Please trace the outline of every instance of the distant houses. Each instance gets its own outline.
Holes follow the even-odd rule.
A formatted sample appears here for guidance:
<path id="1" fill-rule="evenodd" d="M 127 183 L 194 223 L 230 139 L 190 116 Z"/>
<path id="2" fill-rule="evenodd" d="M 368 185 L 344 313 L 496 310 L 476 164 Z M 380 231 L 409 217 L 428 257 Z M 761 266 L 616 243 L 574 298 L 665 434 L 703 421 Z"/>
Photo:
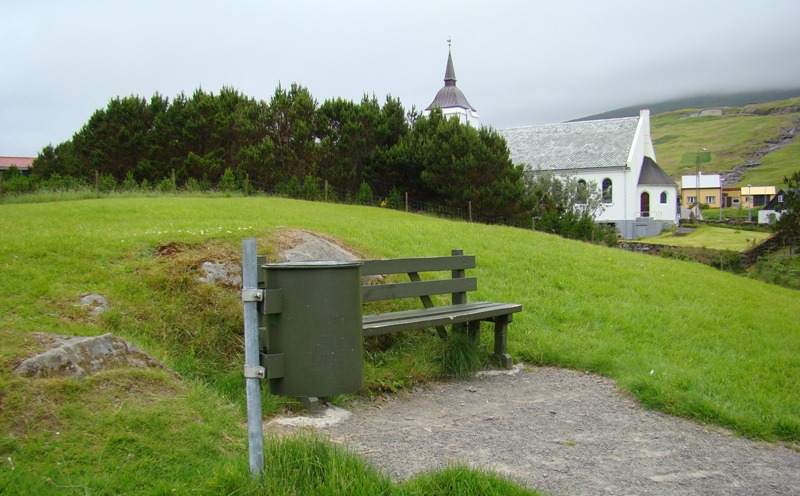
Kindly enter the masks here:
<path id="1" fill-rule="evenodd" d="M 758 213 L 758 224 L 774 224 L 781 216 L 786 207 L 786 191 L 782 189 L 773 196 L 773 197 Z"/>
<path id="2" fill-rule="evenodd" d="M 0 173 L 4 172 L 14 167 L 20 171 L 24 175 L 29 175 L 35 157 L 4 157 L 0 156 Z"/>
<path id="3" fill-rule="evenodd" d="M 682 212 L 688 212 L 681 216 L 685 218 L 691 208 L 697 204 L 706 206 L 710 209 L 731 208 L 737 208 L 752 209 L 760 207 L 766 207 L 776 197 L 776 188 L 772 186 L 757 186 L 749 185 L 738 187 L 723 187 L 721 175 L 711 174 L 704 174 L 699 170 L 697 174 L 681 176 L 681 200 Z M 766 224 L 768 220 L 761 222 L 762 217 L 766 219 L 766 217 L 759 215 L 759 222 Z"/>
<path id="4" fill-rule="evenodd" d="M 740 197 L 743 198 L 741 206 L 744 208 L 756 208 L 766 206 L 775 195 L 776 194 L 776 190 L 775 186 L 754 186 L 749 185 L 740 187 Z"/>
<path id="5" fill-rule="evenodd" d="M 681 206 L 688 209 L 698 203 L 707 205 L 713 208 L 720 208 L 723 196 L 721 175 L 707 175 L 700 172 L 695 175 L 685 175 L 681 177 Z"/>

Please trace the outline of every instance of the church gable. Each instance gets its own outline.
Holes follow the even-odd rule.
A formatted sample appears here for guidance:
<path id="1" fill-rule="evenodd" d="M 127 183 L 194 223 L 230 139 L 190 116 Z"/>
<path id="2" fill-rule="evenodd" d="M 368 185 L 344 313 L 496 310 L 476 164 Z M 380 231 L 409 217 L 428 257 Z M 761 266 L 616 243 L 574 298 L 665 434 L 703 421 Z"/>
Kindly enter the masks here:
<path id="1" fill-rule="evenodd" d="M 677 188 L 677 184 L 652 158 L 645 156 L 643 160 L 642 167 L 639 178 L 638 183 L 639 186 L 666 186 L 674 188 Z"/>
<path id="2" fill-rule="evenodd" d="M 566 171 L 576 169 L 615 168 L 625 168 L 639 121 L 638 117 L 623 118 L 554 124 L 503 129 L 498 131 L 506 140 L 510 151 L 512 161 L 517 164 L 524 164 L 529 168 L 557 171 Z"/>

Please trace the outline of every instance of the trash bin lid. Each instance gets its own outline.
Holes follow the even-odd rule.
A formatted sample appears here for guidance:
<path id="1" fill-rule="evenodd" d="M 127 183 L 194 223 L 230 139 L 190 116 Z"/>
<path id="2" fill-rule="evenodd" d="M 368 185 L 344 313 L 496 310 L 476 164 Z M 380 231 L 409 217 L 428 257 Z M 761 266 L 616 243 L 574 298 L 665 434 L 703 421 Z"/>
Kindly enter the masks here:
<path id="1" fill-rule="evenodd" d="M 311 269 L 334 268 L 357 267 L 362 266 L 364 262 L 358 261 L 347 261 L 323 260 L 321 261 L 305 261 L 283 262 L 266 264 L 261 267 L 268 269 Z"/>

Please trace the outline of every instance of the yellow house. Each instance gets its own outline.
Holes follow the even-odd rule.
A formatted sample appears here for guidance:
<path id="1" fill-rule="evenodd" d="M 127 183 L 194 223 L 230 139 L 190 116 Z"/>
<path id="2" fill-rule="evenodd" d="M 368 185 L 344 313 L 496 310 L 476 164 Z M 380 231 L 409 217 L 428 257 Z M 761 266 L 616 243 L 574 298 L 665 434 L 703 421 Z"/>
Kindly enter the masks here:
<path id="1" fill-rule="evenodd" d="M 723 188 L 723 208 L 738 208 L 742 206 L 741 201 L 741 188 L 737 187 L 732 187 L 728 188 Z"/>
<path id="2" fill-rule="evenodd" d="M 698 203 L 707 205 L 712 208 L 719 208 L 723 197 L 721 183 L 721 175 L 703 175 L 701 171 L 698 175 L 684 175 L 681 179 L 681 205 L 686 208 L 691 208 L 694 204 Z"/>
<path id="3" fill-rule="evenodd" d="M 740 195 L 742 199 L 741 207 L 746 208 L 755 208 L 764 206 L 775 196 L 776 192 L 775 186 L 757 186 L 747 185 L 740 188 Z"/>

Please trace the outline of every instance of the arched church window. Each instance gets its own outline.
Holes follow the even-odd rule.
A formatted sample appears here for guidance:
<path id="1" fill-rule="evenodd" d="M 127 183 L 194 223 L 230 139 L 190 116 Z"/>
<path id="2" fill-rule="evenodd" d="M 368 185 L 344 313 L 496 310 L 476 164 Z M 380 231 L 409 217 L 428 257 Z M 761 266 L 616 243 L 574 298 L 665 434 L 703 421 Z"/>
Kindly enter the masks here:
<path id="1" fill-rule="evenodd" d="M 605 178 L 602 182 L 602 201 L 605 203 L 611 203 L 613 200 L 613 187 L 611 179 Z"/>
<path id="2" fill-rule="evenodd" d="M 576 203 L 581 204 L 586 204 L 588 197 L 588 189 L 586 181 L 582 179 L 577 180 L 576 197 Z"/>
<path id="3" fill-rule="evenodd" d="M 663 191 L 660 195 L 660 203 L 663 204 L 667 204 L 668 196 L 667 192 L 665 191 Z"/>

